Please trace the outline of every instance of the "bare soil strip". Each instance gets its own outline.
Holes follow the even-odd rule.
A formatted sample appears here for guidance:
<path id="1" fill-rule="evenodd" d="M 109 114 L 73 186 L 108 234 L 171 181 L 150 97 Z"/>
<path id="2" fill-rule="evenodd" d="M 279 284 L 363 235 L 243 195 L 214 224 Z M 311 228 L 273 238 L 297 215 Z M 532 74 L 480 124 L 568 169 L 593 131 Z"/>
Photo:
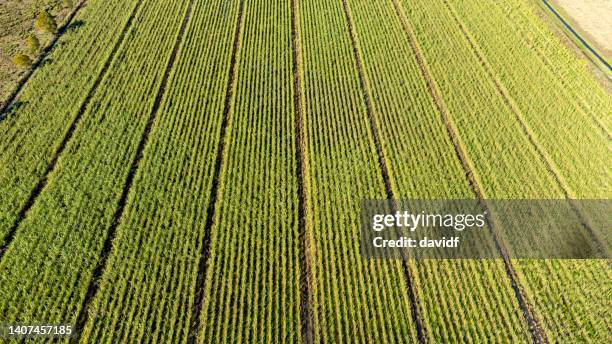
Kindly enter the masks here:
<path id="1" fill-rule="evenodd" d="M 31 208 L 46 185 L 50 174 L 54 169 L 59 158 L 62 154 L 76 129 L 99 86 L 110 66 L 127 33 L 132 26 L 132 22 L 142 2 L 138 2 L 133 8 L 129 18 L 124 27 L 109 56 L 82 104 L 76 116 L 73 120 L 69 128 L 40 179 L 30 194 L 24 206 L 20 211 L 16 221 L 9 231 L 5 240 L 4 246 L 0 247 L 0 261 L 14 238 L 15 234 L 21 223 L 25 218 L 27 213 Z"/>
<path id="2" fill-rule="evenodd" d="M 0 121 L 4 119 L 15 102 L 23 88 L 33 74 L 42 63 L 46 57 L 55 47 L 59 39 L 70 27 L 76 14 L 84 7 L 86 0 L 82 0 L 67 17 L 64 23 L 53 37 L 50 43 L 43 49 L 41 53 L 26 73 L 17 83 L 13 91 L 8 98 L 5 103 L 0 102 L 0 104 L 3 104 L 0 108 Z"/>
<path id="3" fill-rule="evenodd" d="M 210 193 L 208 199 L 208 205 L 206 223 L 205 223 L 202 246 L 202 253 L 199 261 L 195 289 L 194 302 L 192 309 L 191 325 L 189 330 L 188 343 L 197 344 L 197 336 L 201 321 L 202 306 L 204 301 L 205 291 L 205 283 L 210 252 L 210 236 L 215 216 L 221 173 L 224 160 L 226 141 L 226 134 L 230 119 L 232 101 L 236 80 L 235 76 L 237 68 L 237 57 L 241 42 L 243 25 L 244 0 L 240 1 L 238 16 L 232 49 L 228 79 L 226 88 L 219 142 L 217 149 L 212 182 Z"/>
<path id="4" fill-rule="evenodd" d="M 374 115 L 373 106 L 370 99 L 370 93 L 369 88 L 366 83 L 366 76 L 359 53 L 357 37 L 353 24 L 351 13 L 346 0 L 342 0 L 348 27 L 350 34 L 354 57 L 359 77 L 359 81 L 363 95 L 370 126 L 370 131 L 373 138 L 376 150 L 378 154 L 378 161 L 385 186 L 386 196 L 388 200 L 393 200 L 397 199 L 393 191 L 392 185 L 383 147 L 381 143 Z M 408 259 L 402 251 L 402 268 L 411 307 L 412 318 L 415 324 L 419 343 L 425 343 L 427 342 L 420 314 L 415 286 L 413 282 L 413 273 L 408 263 Z"/>
<path id="5" fill-rule="evenodd" d="M 76 333 L 80 333 L 86 324 L 89 306 L 99 288 L 100 280 L 104 272 L 107 260 L 110 255 L 112 248 L 112 243 L 116 233 L 116 230 L 120 223 L 134 178 L 144 155 L 144 148 L 146 147 L 151 130 L 159 111 L 162 99 L 165 94 L 166 86 L 184 36 L 185 30 L 191 14 L 195 0 L 191 0 L 180 28 L 179 33 L 174 46 L 167 65 L 144 131 L 137 147 L 136 154 L 130 168 L 118 205 L 114 214 L 113 219 L 105 240 L 99 259 L 93 272 L 93 275 L 89 283 L 86 295 L 78 315 L 76 325 Z"/>
<path id="6" fill-rule="evenodd" d="M 294 99 L 296 147 L 296 172 L 298 185 L 299 209 L 298 219 L 300 259 L 300 303 L 301 337 L 302 343 L 310 344 L 315 342 L 316 323 L 311 310 L 312 300 L 310 283 L 312 279 L 311 268 L 308 251 L 309 247 L 308 232 L 309 228 L 308 215 L 309 190 L 305 184 L 309 180 L 306 136 L 304 115 L 302 105 L 302 79 L 300 67 L 302 56 L 299 35 L 296 0 L 291 0 L 291 19 L 292 27 L 291 32 Z"/>
<path id="7" fill-rule="evenodd" d="M 405 17 L 397 0 L 393 0 L 394 7 L 404 29 L 408 41 L 415 54 L 420 70 L 426 81 L 430 93 L 434 100 L 439 113 L 442 115 L 445 126 L 449 136 L 454 146 L 456 154 L 462 165 L 469 183 L 473 191 L 479 200 L 483 200 L 484 196 L 481 189 L 473 168 L 457 134 L 457 130 L 449 114 L 445 104 L 430 73 L 415 36 Z M 506 272 L 520 307 L 527 322 L 534 343 L 548 343 L 546 336 L 533 312 L 531 307 L 524 296 L 518 283 L 518 278 L 507 253 L 493 229 L 492 224 L 488 222 L 488 227 L 493 237 L 496 248 L 502 255 Z M 482 207 L 489 212 L 484 202 L 480 202 Z"/>

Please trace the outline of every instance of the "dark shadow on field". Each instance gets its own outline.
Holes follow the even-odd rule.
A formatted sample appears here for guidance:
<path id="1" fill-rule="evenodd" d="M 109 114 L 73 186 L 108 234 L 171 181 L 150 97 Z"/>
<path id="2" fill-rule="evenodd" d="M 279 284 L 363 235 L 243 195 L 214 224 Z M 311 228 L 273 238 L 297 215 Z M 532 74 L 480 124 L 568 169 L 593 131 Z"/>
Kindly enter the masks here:
<path id="1" fill-rule="evenodd" d="M 85 25 L 85 21 L 81 20 L 75 20 L 67 26 L 64 30 L 65 32 L 69 32 L 77 29 Z"/>
<path id="2" fill-rule="evenodd" d="M 19 110 L 20 108 L 28 103 L 27 101 L 16 101 L 8 108 L 7 108 L 4 112 L 0 113 L 0 122 L 4 120 L 10 116 L 14 112 Z M 0 103 L 0 110 L 4 104 Z"/>
<path id="3" fill-rule="evenodd" d="M 10 107 L 9 111 L 16 111 L 18 110 L 25 105 L 29 103 L 28 101 L 17 101 Z"/>
<path id="4" fill-rule="evenodd" d="M 54 63 L 53 62 L 53 58 L 46 57 L 42 59 L 38 65 L 38 67 L 42 67 L 46 65 Z"/>

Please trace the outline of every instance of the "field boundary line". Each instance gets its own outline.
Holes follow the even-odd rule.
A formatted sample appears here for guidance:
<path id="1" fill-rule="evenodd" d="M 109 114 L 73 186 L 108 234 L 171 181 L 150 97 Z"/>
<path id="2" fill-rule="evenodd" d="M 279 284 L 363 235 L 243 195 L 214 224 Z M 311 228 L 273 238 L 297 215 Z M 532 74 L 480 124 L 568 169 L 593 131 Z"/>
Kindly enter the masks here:
<path id="1" fill-rule="evenodd" d="M 597 50 L 573 28 L 571 24 L 567 22 L 559 12 L 546 0 L 542 0 L 542 2 L 558 19 L 573 35 L 577 39 L 583 44 L 583 46 L 587 48 L 593 55 L 595 57 L 608 68 L 608 72 L 612 72 L 612 67 L 608 61 L 602 56 L 600 54 Z"/>
<path id="2" fill-rule="evenodd" d="M 467 154 L 463 145 L 457 129 L 440 94 L 436 83 L 432 76 L 426 61 L 419 46 L 415 35 L 400 5 L 397 0 L 392 0 L 396 13 L 400 20 L 408 41 L 413 51 L 422 74 L 425 79 L 430 93 L 442 118 L 449 136 L 454 145 L 457 156 L 460 161 L 472 190 L 477 197 L 481 206 L 490 214 L 492 214 L 484 201 L 485 196 L 480 186 L 479 178 L 471 160 Z M 548 339 L 530 305 L 523 293 L 517 274 L 503 245 L 496 233 L 493 231 L 493 227 L 487 217 L 488 227 L 492 235 L 495 246 L 502 256 L 505 269 L 519 306 L 526 321 L 534 343 L 548 343 Z"/>
<path id="3" fill-rule="evenodd" d="M 20 211 L 15 222 L 8 232 L 4 240 L 4 244 L 0 248 L 0 261 L 14 238 L 21 223 L 25 218 L 28 212 L 32 207 L 48 182 L 48 178 L 54 169 L 60 157 L 64 151 L 73 134 L 85 113 L 94 95 L 105 76 L 119 49 L 122 45 L 126 34 L 132 26 L 132 22 L 137 13 L 142 2 L 138 1 L 135 5 L 121 33 L 98 76 L 81 105 L 77 113 L 62 140 L 59 146 L 54 153 L 51 160 L 35 186 L 30 193 L 26 202 Z"/>
<path id="4" fill-rule="evenodd" d="M 357 34 L 354 28 L 352 16 L 350 8 L 346 0 L 342 0 L 343 7 L 351 39 L 352 48 L 359 79 L 360 87 L 362 91 L 368 119 L 370 132 L 373 139 L 378 158 L 378 163 L 385 186 L 386 196 L 388 200 L 396 200 L 397 198 L 394 193 L 386 156 L 383 145 L 380 139 L 378 123 L 375 118 L 374 114 L 375 110 L 370 97 L 371 91 L 368 82 L 366 72 L 363 67 L 358 43 Z M 417 339 L 419 343 L 426 343 L 425 329 L 421 319 L 421 314 L 416 287 L 414 283 L 414 273 L 410 267 L 408 259 L 404 251 L 401 251 L 402 259 L 402 270 L 410 304 L 412 319 L 415 325 L 417 334 Z"/>
<path id="5" fill-rule="evenodd" d="M 583 226 L 597 242 L 600 251 L 607 254 L 606 250 L 602 243 L 603 241 L 589 223 L 587 219 L 574 202 L 575 196 L 566 182 L 552 158 L 548 156 L 545 148 L 541 146 L 537 137 L 523 116 L 522 112 L 499 78 L 495 74 L 494 70 L 471 35 L 470 32 L 460 20 L 452 5 L 446 0 L 444 2 L 456 23 L 461 30 L 464 37 L 469 44 L 471 49 L 478 59 L 481 65 L 493 82 L 497 91 L 502 97 L 505 104 L 513 112 L 521 127 L 524 133 L 542 161 L 563 193 L 565 198 L 569 201 L 571 208 L 580 220 Z"/>
<path id="6" fill-rule="evenodd" d="M 144 156 L 144 150 L 147 145 L 153 125 L 157 117 L 163 99 L 166 92 L 166 87 L 178 53 L 183 41 L 185 30 L 191 14 L 195 0 L 191 0 L 187 9 L 172 51 L 167 64 L 145 127 L 138 145 L 119 200 L 109 229 L 104 242 L 103 247 L 89 283 L 86 295 L 76 321 L 76 331 L 80 336 L 88 319 L 88 311 L 93 300 L 99 288 L 100 281 L 106 268 L 106 264 L 110 255 L 114 238 L 125 209 L 135 176 L 139 168 L 140 163 Z"/>
<path id="7" fill-rule="evenodd" d="M 205 292 L 208 263 L 210 254 L 211 234 L 216 214 L 217 201 L 219 197 L 222 173 L 225 163 L 227 130 L 230 125 L 234 94 L 237 84 L 235 75 L 238 65 L 237 61 L 242 41 L 244 21 L 244 6 L 245 0 L 240 0 L 236 25 L 234 32 L 233 42 L 225 94 L 219 138 L 213 170 L 213 176 L 209 195 L 206 219 L 202 241 L 201 257 L 198 263 L 198 268 L 196 278 L 194 301 L 192 308 L 191 325 L 188 332 L 188 343 L 193 344 L 197 344 L 197 337 L 200 327 L 202 310 L 205 300 Z"/>
<path id="8" fill-rule="evenodd" d="M 291 30 L 292 62 L 294 101 L 296 160 L 296 173 L 298 186 L 299 210 L 298 216 L 300 263 L 300 303 L 301 343 L 311 344 L 317 342 L 317 321 L 316 312 L 311 311 L 313 307 L 312 290 L 312 254 L 310 250 L 312 246 L 312 240 L 309 235 L 312 228 L 310 201 L 310 179 L 308 153 L 308 136 L 306 130 L 302 89 L 303 85 L 301 66 L 302 59 L 299 26 L 299 10 L 295 0 L 291 0 Z"/>
<path id="9" fill-rule="evenodd" d="M 0 108 L 0 121 L 4 120 L 10 111 L 26 83 L 28 82 L 31 77 L 38 68 L 55 47 L 61 36 L 66 33 L 72 24 L 72 22 L 78 12 L 84 7 L 87 0 L 82 0 L 69 14 L 61 27 L 57 31 L 48 45 L 46 45 L 38 56 L 33 64 L 24 75 L 17 82 L 13 90 L 9 95 L 5 103 Z"/>

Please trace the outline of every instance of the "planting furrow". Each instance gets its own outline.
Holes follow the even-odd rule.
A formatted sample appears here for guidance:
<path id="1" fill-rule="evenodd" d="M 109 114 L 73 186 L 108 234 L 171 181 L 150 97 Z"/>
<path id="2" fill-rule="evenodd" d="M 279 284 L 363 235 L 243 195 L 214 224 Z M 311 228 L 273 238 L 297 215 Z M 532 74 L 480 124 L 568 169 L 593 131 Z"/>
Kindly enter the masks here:
<path id="1" fill-rule="evenodd" d="M 4 241 L 0 247 L 0 260 L 13 239 L 16 232 L 27 213 L 33 205 L 40 193 L 46 185 L 48 176 L 55 167 L 58 159 L 66 147 L 89 104 L 93 96 L 105 75 L 118 50 L 122 43 L 125 35 L 131 26 L 132 21 L 139 7 L 140 3 L 139 1 L 133 9 L 131 14 L 121 33 L 97 78 L 94 82 L 85 99 L 62 140 L 53 155 L 49 164 L 44 171 L 42 175 L 30 193 L 24 205 L 19 212 L 15 222 L 7 232 Z"/>
<path id="2" fill-rule="evenodd" d="M 131 166 L 137 154 L 137 147 L 147 126 L 148 116 L 153 107 L 156 93 L 162 83 L 164 68 L 168 63 L 187 5 L 178 6 L 161 1 L 144 1 L 134 19 L 135 23 L 125 36 L 123 43 L 75 131 L 49 177 L 46 185 L 18 229 L 12 243 L 0 263 L 0 293 L 2 297 L 0 304 L 0 316 L 8 322 L 62 322 L 74 324 L 87 293 L 87 288 L 113 220 L 112 215 L 117 206 Z M 147 37 L 154 34 L 158 39 L 152 42 Z"/>
<path id="3" fill-rule="evenodd" d="M 67 32 L 61 37 L 62 49 L 52 49 L 43 63 L 20 91 L 19 98 L 7 113 L 7 117 L 0 122 L 0 131 L 4 135 L 0 145 L 0 247 L 7 247 L 8 238 L 12 239 L 19 223 L 46 182 L 46 177 L 53 168 L 81 118 L 82 112 L 95 92 L 116 52 L 109 47 L 121 47 L 122 32 L 131 27 L 131 19 L 138 5 L 138 1 L 104 1 L 90 0 L 76 15 L 74 20 L 84 22 L 83 26 Z M 109 25 L 110 17 L 117 25 Z M 117 17 L 116 13 L 124 13 Z"/>
<path id="4" fill-rule="evenodd" d="M 296 171 L 298 186 L 299 205 L 298 222 L 300 237 L 299 241 L 300 261 L 300 304 L 301 338 L 302 343 L 313 343 L 316 337 L 317 322 L 312 310 L 313 299 L 311 290 L 312 278 L 312 260 L 310 251 L 312 239 L 310 233 L 312 226 L 312 216 L 310 212 L 309 195 L 311 191 L 309 187 L 310 178 L 307 151 L 308 147 L 303 110 L 303 84 L 301 66 L 302 61 L 299 31 L 298 7 L 295 0 L 291 0 L 291 39 L 293 84 L 295 121 Z"/>
<path id="5" fill-rule="evenodd" d="M 193 319 L 189 334 L 191 343 L 196 343 L 202 322 L 201 315 L 205 297 L 208 262 L 210 256 L 211 234 L 216 211 L 217 202 L 219 195 L 219 186 L 221 173 L 226 152 L 225 147 L 228 141 L 227 135 L 227 131 L 230 121 L 231 111 L 231 107 L 233 103 L 233 94 L 236 89 L 236 75 L 238 52 L 242 39 L 244 7 L 245 0 L 240 0 L 240 6 L 238 10 L 238 16 L 235 29 L 230 62 L 230 67 L 227 81 L 220 131 L 220 137 L 216 152 L 215 159 L 214 172 L 212 176 L 212 185 L 210 189 L 210 195 L 208 199 L 208 208 L 205 226 L 205 231 L 202 246 L 202 254 L 198 266 L 195 298 L 195 302 L 193 306 Z"/>
<path id="6" fill-rule="evenodd" d="M 478 198 L 482 195 L 477 177 L 474 173 L 474 169 L 470 160 L 465 151 L 464 145 L 457 133 L 457 128 L 452 119 L 450 118 L 448 109 L 432 76 L 425 60 L 421 49 L 413 31 L 405 17 L 399 4 L 396 0 L 392 0 L 396 14 L 400 19 L 405 36 L 415 57 L 420 73 L 426 82 L 428 91 L 434 101 L 437 111 L 442 118 L 447 134 L 450 138 L 453 144 L 455 153 L 463 168 L 467 180 L 469 181 L 470 187 Z"/>

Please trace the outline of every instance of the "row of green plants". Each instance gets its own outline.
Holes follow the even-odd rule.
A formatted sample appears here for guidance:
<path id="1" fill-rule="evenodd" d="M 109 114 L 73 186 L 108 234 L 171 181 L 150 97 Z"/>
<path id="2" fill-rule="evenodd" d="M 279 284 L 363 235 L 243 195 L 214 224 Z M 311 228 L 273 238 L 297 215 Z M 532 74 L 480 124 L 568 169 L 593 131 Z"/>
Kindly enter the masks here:
<path id="1" fill-rule="evenodd" d="M 584 65 L 561 43 L 535 14 L 536 8 L 524 1 L 515 1 L 514 6 L 502 2 L 487 9 L 488 16 L 482 17 L 482 8 L 476 1 L 467 1 L 451 5 L 450 12 L 459 17 L 481 47 L 492 68 L 507 88 L 541 148 L 550 158 L 571 198 L 609 199 L 611 195 L 609 166 L 611 161 L 609 153 L 610 145 L 608 133 L 612 108 L 612 98 L 595 80 Z M 604 320 L 608 308 L 597 294 L 609 294 L 610 288 L 601 283 L 611 278 L 606 262 L 595 261 L 521 261 L 517 266 L 534 301 L 541 314 L 543 324 L 552 338 L 566 338 L 573 341 L 605 341 L 608 327 Z M 528 194 L 534 198 L 564 198 L 565 194 L 543 189 Z M 505 20 L 509 13 L 514 20 Z"/>
<path id="2" fill-rule="evenodd" d="M 608 167 L 611 161 L 609 154 L 611 147 L 610 136 L 597 125 L 598 120 L 608 131 L 612 122 L 609 115 L 612 111 L 612 97 L 592 77 L 588 78 L 583 74 L 589 73 L 586 67 L 563 46 L 550 31 L 546 31 L 535 23 L 544 25 L 528 6 L 522 1 L 517 1 L 515 6 L 503 3 L 488 7 L 483 6 L 476 1 L 466 1 L 459 4 L 453 4 L 451 8 L 469 30 L 493 69 L 514 100 L 526 123 L 531 129 L 535 138 L 556 167 L 570 195 L 576 198 L 609 198 L 612 194 L 612 173 Z M 513 20 L 506 20 L 508 13 L 512 13 Z M 484 12 L 489 13 L 485 20 L 481 19 Z"/>

